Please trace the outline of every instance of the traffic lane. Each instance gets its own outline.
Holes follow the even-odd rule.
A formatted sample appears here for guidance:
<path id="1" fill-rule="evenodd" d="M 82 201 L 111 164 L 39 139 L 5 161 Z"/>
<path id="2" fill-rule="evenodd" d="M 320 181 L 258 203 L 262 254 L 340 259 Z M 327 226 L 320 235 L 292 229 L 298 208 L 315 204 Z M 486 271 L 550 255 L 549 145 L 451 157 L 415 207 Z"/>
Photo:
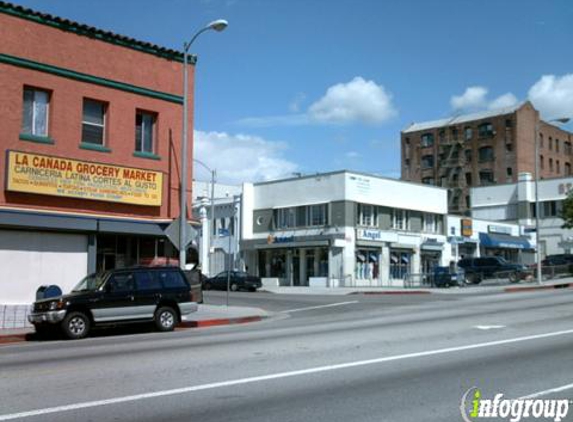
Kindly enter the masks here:
<path id="1" fill-rule="evenodd" d="M 406 325 L 373 329 L 361 328 L 353 323 L 338 327 L 338 331 L 313 329 L 291 327 L 278 330 L 270 329 L 266 336 L 253 333 L 228 335 L 224 342 L 203 340 L 202 345 L 181 340 L 164 343 L 151 342 L 142 348 L 129 344 L 114 347 L 112 351 L 104 348 L 90 348 L 81 353 L 67 356 L 56 352 L 42 362 L 30 363 L 19 361 L 4 367 L 0 374 L 0 385 L 11 386 L 0 393 L 0 408 L 13 411 L 21 410 L 20 406 L 67 404 L 71 401 L 82 401 L 86 395 L 93 399 L 106 399 L 113 395 L 140 394 L 153 389 L 185 387 L 186 380 L 192 379 L 200 383 L 211 383 L 233 374 L 237 378 L 250 376 L 254 373 L 266 373 L 270 367 L 282 372 L 304 369 L 301 365 L 316 366 L 327 364 L 338 364 L 356 359 L 370 359 L 402 353 L 417 353 L 428 347 L 439 349 L 466 345 L 472 342 L 484 343 L 514 336 L 546 332 L 543 321 L 536 325 L 525 321 L 517 334 L 515 328 L 509 332 L 505 330 L 481 332 L 468 327 L 429 323 L 414 330 Z M 554 329 L 571 329 L 571 320 L 560 321 L 555 316 Z M 21 395 L 19 403 L 11 400 L 14 394 Z"/>
<path id="2" fill-rule="evenodd" d="M 290 374 L 274 379 L 250 379 L 222 378 L 222 385 L 199 385 L 189 380 L 192 387 L 198 387 L 198 391 L 162 391 L 159 397 L 130 397 L 127 401 L 114 404 L 91 404 L 83 402 L 69 404 L 89 407 L 76 410 L 41 414 L 21 420 L 44 420 L 73 421 L 81 419 L 104 421 L 113 420 L 136 421 L 187 421 L 191 420 L 212 421 L 283 421 L 302 420 L 325 421 L 399 421 L 421 420 L 428 421 L 461 420 L 459 407 L 464 393 L 473 386 L 479 387 L 484 398 L 491 398 L 499 392 L 508 398 L 515 398 L 571 382 L 571 364 L 571 350 L 573 338 L 569 336 L 546 339 L 542 341 L 490 347 L 474 350 L 454 351 L 438 355 L 399 359 L 393 361 L 327 370 L 306 374 Z M 557 396 L 572 398 L 571 391 Z"/>
<path id="3" fill-rule="evenodd" d="M 399 295 L 365 295 L 361 294 L 351 295 L 308 295 L 276 294 L 264 292 L 230 292 L 229 297 L 229 305 L 236 306 L 258 307 L 270 312 L 283 312 L 292 309 L 326 305 L 334 303 L 352 301 L 358 301 L 365 304 L 376 304 L 390 306 L 401 306 L 414 305 L 431 302 L 453 301 L 455 298 L 451 296 L 441 295 L 413 295 L 409 294 Z M 204 293 L 205 303 L 213 305 L 226 305 L 226 292 L 218 291 L 208 291 Z"/>

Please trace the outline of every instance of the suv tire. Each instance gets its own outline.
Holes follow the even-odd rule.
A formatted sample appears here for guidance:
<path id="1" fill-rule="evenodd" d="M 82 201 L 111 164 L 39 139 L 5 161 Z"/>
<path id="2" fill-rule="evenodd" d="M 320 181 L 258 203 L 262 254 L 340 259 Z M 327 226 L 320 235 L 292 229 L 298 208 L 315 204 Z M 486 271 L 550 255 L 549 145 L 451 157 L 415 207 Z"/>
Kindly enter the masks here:
<path id="1" fill-rule="evenodd" d="M 67 314 L 61 324 L 62 329 L 65 335 L 69 339 L 80 339 L 84 338 L 88 335 L 91 325 L 89 317 L 85 313 L 81 312 L 74 311 Z"/>
<path id="2" fill-rule="evenodd" d="M 159 307 L 155 313 L 155 324 L 158 330 L 164 332 L 169 331 L 173 331 L 177 322 L 177 314 L 173 308 L 169 307 Z"/>
<path id="3" fill-rule="evenodd" d="M 518 283 L 519 281 L 519 276 L 517 272 L 514 272 L 510 273 L 508 278 L 510 283 Z"/>

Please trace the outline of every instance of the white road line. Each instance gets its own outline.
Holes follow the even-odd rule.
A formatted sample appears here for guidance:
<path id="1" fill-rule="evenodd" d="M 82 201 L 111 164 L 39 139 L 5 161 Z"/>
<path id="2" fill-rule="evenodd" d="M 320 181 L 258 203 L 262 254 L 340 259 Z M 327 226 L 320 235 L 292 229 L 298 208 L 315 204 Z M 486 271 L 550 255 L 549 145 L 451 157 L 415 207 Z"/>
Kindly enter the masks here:
<path id="1" fill-rule="evenodd" d="M 315 306 L 311 307 L 302 308 L 287 310 L 281 311 L 281 313 L 291 313 L 304 311 L 311 310 L 326 308 L 339 306 L 357 303 L 360 301 L 348 301 L 346 302 L 340 302 L 331 304 Z"/>
<path id="2" fill-rule="evenodd" d="M 239 379 L 192 386 L 141 394 L 73 404 L 9 414 L 0 415 L 0 421 L 4 421 L 89 408 L 121 403 L 132 402 L 154 398 L 176 395 L 226 387 L 306 375 L 364 366 L 384 363 L 401 360 L 426 357 L 477 349 L 485 348 L 568 335 L 573 335 L 573 329 L 535 335 L 455 347 L 378 358 L 353 362 L 317 367 L 300 370 Z"/>
<path id="3" fill-rule="evenodd" d="M 568 390 L 573 389 L 573 384 L 570 384 L 550 389 L 542 391 L 525 396 L 518 398 L 522 400 L 527 399 L 531 399 L 543 396 Z"/>
<path id="4" fill-rule="evenodd" d="M 474 328 L 482 330 L 486 330 L 499 329 L 505 328 L 507 326 L 501 325 L 476 325 L 478 326 L 474 326 Z"/>

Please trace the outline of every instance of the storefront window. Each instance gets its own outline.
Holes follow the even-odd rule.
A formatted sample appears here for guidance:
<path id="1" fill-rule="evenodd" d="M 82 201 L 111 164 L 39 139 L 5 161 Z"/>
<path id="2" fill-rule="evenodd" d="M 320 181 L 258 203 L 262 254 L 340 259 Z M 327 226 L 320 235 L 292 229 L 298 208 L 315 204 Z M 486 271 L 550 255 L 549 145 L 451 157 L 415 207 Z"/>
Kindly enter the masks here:
<path id="1" fill-rule="evenodd" d="M 390 256 L 390 272 L 391 278 L 396 279 L 404 279 L 405 275 L 410 272 L 411 252 L 401 251 L 391 251 Z"/>
<path id="2" fill-rule="evenodd" d="M 325 248 L 319 250 L 319 272 L 318 277 L 328 277 L 328 270 L 329 266 L 328 255 L 328 250 Z"/>
<path id="3" fill-rule="evenodd" d="M 281 250 L 279 251 L 272 251 L 270 261 L 270 277 L 282 278 L 286 278 L 286 251 Z"/>
<path id="4" fill-rule="evenodd" d="M 356 255 L 355 274 L 356 279 L 365 280 L 373 280 L 378 279 L 379 273 L 378 255 L 379 255 L 378 251 L 365 249 L 361 249 L 356 251 Z"/>

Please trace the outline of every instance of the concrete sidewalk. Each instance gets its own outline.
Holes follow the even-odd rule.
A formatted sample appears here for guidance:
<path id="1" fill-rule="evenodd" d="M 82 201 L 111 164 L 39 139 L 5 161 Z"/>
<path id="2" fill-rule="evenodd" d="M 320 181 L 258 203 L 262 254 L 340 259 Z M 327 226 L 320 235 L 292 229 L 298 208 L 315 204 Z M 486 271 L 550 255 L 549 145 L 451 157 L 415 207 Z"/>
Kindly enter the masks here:
<path id="1" fill-rule="evenodd" d="M 369 295 L 404 295 L 427 294 L 472 294 L 504 292 L 510 293 L 540 290 L 547 290 L 561 288 L 573 288 L 573 276 L 568 278 L 556 279 L 544 281 L 541 285 L 534 282 L 524 282 L 516 284 L 490 285 L 481 285 L 446 288 L 423 288 L 381 287 L 338 287 L 334 288 L 322 287 L 302 287 L 296 286 L 264 287 L 258 291 L 276 294 L 309 295 L 327 295 L 338 296 L 362 294 Z"/>
<path id="2" fill-rule="evenodd" d="M 267 311 L 259 308 L 230 306 L 220 306 L 200 304 L 198 311 L 184 317 L 183 321 L 178 325 L 177 329 L 205 327 L 246 323 L 260 321 L 271 316 Z M 25 326 L 10 328 L 4 328 L 0 329 L 0 344 L 18 342 L 24 341 L 30 335 L 34 333 L 34 328 L 28 324 Z"/>

